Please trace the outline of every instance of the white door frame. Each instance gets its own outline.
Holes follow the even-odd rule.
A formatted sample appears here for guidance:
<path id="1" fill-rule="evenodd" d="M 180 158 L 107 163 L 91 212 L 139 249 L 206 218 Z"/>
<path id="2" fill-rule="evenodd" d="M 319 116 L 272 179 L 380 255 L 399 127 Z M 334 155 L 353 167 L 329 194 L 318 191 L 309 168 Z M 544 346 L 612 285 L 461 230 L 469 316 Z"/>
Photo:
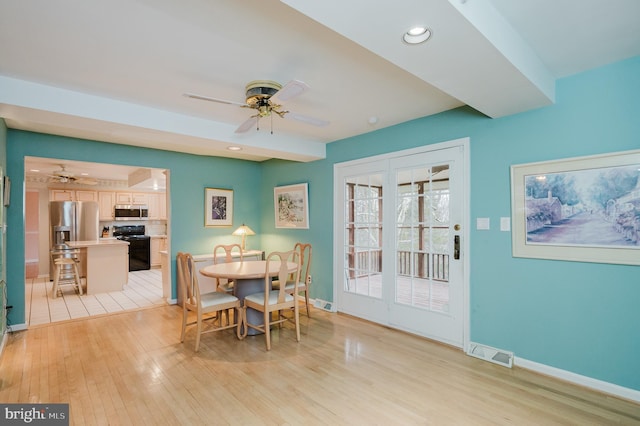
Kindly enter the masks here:
<path id="1" fill-rule="evenodd" d="M 341 275 L 345 272 L 337 267 L 339 258 L 342 254 L 343 241 L 338 238 L 338 227 L 344 224 L 338 222 L 339 217 L 337 209 L 342 209 L 344 199 L 338 200 L 336 185 L 343 185 L 336 178 L 338 168 L 355 166 L 376 161 L 385 160 L 398 157 L 458 147 L 462 150 L 463 163 L 461 169 L 463 187 L 462 202 L 463 218 L 462 222 L 461 245 L 463 268 L 463 277 L 462 284 L 464 293 L 463 298 L 463 351 L 467 351 L 470 338 L 470 321 L 469 314 L 470 310 L 469 295 L 470 287 L 469 282 L 470 260 L 470 198 L 470 138 L 464 138 L 384 154 L 334 164 L 334 214 L 333 221 L 334 225 L 333 236 L 334 245 L 333 256 L 333 298 L 335 310 L 340 310 L 338 298 L 338 285 L 342 285 L 343 281 Z"/>

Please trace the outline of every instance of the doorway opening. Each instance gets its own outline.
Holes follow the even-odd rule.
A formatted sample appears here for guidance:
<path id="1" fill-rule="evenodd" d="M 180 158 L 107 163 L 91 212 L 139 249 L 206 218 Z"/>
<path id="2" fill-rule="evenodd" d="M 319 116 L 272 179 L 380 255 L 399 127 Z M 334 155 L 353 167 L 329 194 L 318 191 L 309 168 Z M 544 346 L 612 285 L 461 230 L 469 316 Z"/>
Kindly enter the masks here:
<path id="1" fill-rule="evenodd" d="M 169 170 L 153 168 L 35 157 L 25 157 L 25 304 L 26 322 L 28 326 L 82 317 L 105 314 L 166 303 L 170 295 L 163 284 L 160 252 L 168 252 L 170 243 Z M 120 291 L 80 296 L 70 288 L 55 298 L 52 297 L 52 284 L 50 280 L 51 234 L 49 212 L 49 201 L 97 202 L 99 213 L 96 235 L 98 240 L 114 238 L 114 227 L 133 226 L 142 227 L 146 236 L 150 238 L 150 269 L 128 273 L 128 281 Z M 134 219 L 117 220 L 114 214 L 115 204 L 124 204 L 126 196 L 137 197 L 126 204 L 146 205 L 148 216 Z M 86 289 L 87 282 L 85 275 L 81 280 Z"/>

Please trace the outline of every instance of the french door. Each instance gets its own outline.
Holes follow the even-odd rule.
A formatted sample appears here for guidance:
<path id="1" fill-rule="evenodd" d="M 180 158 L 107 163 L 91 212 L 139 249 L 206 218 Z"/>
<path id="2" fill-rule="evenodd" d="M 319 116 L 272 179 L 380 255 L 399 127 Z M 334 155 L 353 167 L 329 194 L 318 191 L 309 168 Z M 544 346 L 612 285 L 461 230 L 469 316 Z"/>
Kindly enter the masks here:
<path id="1" fill-rule="evenodd" d="M 429 150 L 402 152 L 386 156 L 335 165 L 334 175 L 336 215 L 335 226 L 335 274 L 337 309 L 342 312 L 458 346 L 463 346 L 466 324 L 466 285 L 464 258 L 467 236 L 465 182 L 467 141 L 455 142 L 430 146 Z"/>

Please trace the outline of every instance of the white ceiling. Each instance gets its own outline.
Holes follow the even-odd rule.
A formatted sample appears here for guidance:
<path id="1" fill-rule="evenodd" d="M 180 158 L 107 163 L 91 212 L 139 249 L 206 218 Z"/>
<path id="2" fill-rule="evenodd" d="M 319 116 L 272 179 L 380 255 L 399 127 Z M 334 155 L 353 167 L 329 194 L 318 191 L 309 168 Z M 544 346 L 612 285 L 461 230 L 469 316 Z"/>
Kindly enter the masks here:
<path id="1" fill-rule="evenodd" d="M 500 117 L 552 104 L 555 100 L 555 79 L 640 54 L 640 0 L 398 0 L 394 1 L 328 0 L 317 2 L 298 0 L 60 0 L 54 1 L 0 0 L 0 114 L 11 128 L 192 153 L 262 161 L 269 158 L 309 161 L 325 157 L 325 144 L 467 104 L 489 117 Z M 268 79 L 284 83 L 296 78 L 312 86 L 310 91 L 284 104 L 292 112 L 331 121 L 326 128 L 274 117 L 272 135 L 264 119 L 260 130 L 238 135 L 233 130 L 250 116 L 252 111 L 235 106 L 184 98 L 185 91 L 244 103 L 244 84 L 257 79 Z M 426 43 L 415 47 L 401 43 L 401 34 L 416 23 L 430 27 L 434 36 Z M 243 147 L 239 153 L 226 150 L 229 144 Z"/>
<path id="2" fill-rule="evenodd" d="M 102 163 L 75 161 L 66 159 L 60 159 L 33 157 L 25 157 L 25 174 L 27 178 L 27 187 L 36 187 L 42 185 L 58 188 L 81 189 L 102 189 L 106 188 L 117 189 L 123 189 L 130 188 L 137 191 L 166 191 L 166 176 L 163 169 L 151 169 L 146 167 L 118 165 Z M 54 178 L 63 169 L 65 174 L 81 179 L 81 182 L 73 182 L 61 183 Z M 144 169 L 148 173 L 141 173 L 146 177 L 143 179 L 130 179 L 130 175 L 140 176 L 140 169 Z M 97 186 L 89 185 L 89 188 L 83 188 L 87 186 L 82 179 L 95 181 Z"/>

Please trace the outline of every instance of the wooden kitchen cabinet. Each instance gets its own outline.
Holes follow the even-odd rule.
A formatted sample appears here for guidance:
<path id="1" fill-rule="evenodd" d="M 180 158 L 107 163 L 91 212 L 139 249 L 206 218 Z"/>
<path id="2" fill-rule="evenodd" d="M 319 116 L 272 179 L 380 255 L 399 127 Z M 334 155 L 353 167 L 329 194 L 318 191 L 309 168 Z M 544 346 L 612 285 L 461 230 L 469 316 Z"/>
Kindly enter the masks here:
<path id="1" fill-rule="evenodd" d="M 167 249 L 167 236 L 151 236 L 151 266 L 156 267 L 161 265 L 161 256 L 160 252 Z"/>
<path id="2" fill-rule="evenodd" d="M 132 204 L 143 205 L 147 205 L 148 203 L 148 195 L 150 194 L 144 193 L 132 193 Z"/>
<path id="3" fill-rule="evenodd" d="M 128 205 L 132 204 L 132 194 L 129 192 L 125 193 L 121 192 L 117 192 L 116 194 L 115 192 L 115 198 L 116 204 L 123 205 Z"/>
<path id="4" fill-rule="evenodd" d="M 129 205 L 148 205 L 148 193 L 118 192 L 114 195 L 116 196 L 116 204 Z"/>
<path id="5" fill-rule="evenodd" d="M 159 219 L 164 220 L 168 219 L 167 218 L 167 194 L 165 193 L 160 193 L 162 194 L 158 194 L 159 206 Z"/>
<path id="6" fill-rule="evenodd" d="M 75 196 L 75 191 L 69 190 L 61 190 L 53 189 L 55 190 L 50 190 L 50 201 L 76 201 Z"/>
<path id="7" fill-rule="evenodd" d="M 99 221 L 110 221 L 114 220 L 115 193 L 107 191 L 102 191 L 98 193 L 99 211 Z"/>
<path id="8" fill-rule="evenodd" d="M 166 212 L 166 193 L 148 193 L 148 209 L 149 219 L 156 220 L 166 220 L 167 215 Z"/>
<path id="9" fill-rule="evenodd" d="M 50 190 L 50 201 L 98 201 L 97 196 L 97 191 L 83 190 L 54 189 Z"/>
<path id="10" fill-rule="evenodd" d="M 80 190 L 76 190 L 75 193 L 75 200 L 78 201 L 98 201 L 98 195 L 97 191 Z"/>

